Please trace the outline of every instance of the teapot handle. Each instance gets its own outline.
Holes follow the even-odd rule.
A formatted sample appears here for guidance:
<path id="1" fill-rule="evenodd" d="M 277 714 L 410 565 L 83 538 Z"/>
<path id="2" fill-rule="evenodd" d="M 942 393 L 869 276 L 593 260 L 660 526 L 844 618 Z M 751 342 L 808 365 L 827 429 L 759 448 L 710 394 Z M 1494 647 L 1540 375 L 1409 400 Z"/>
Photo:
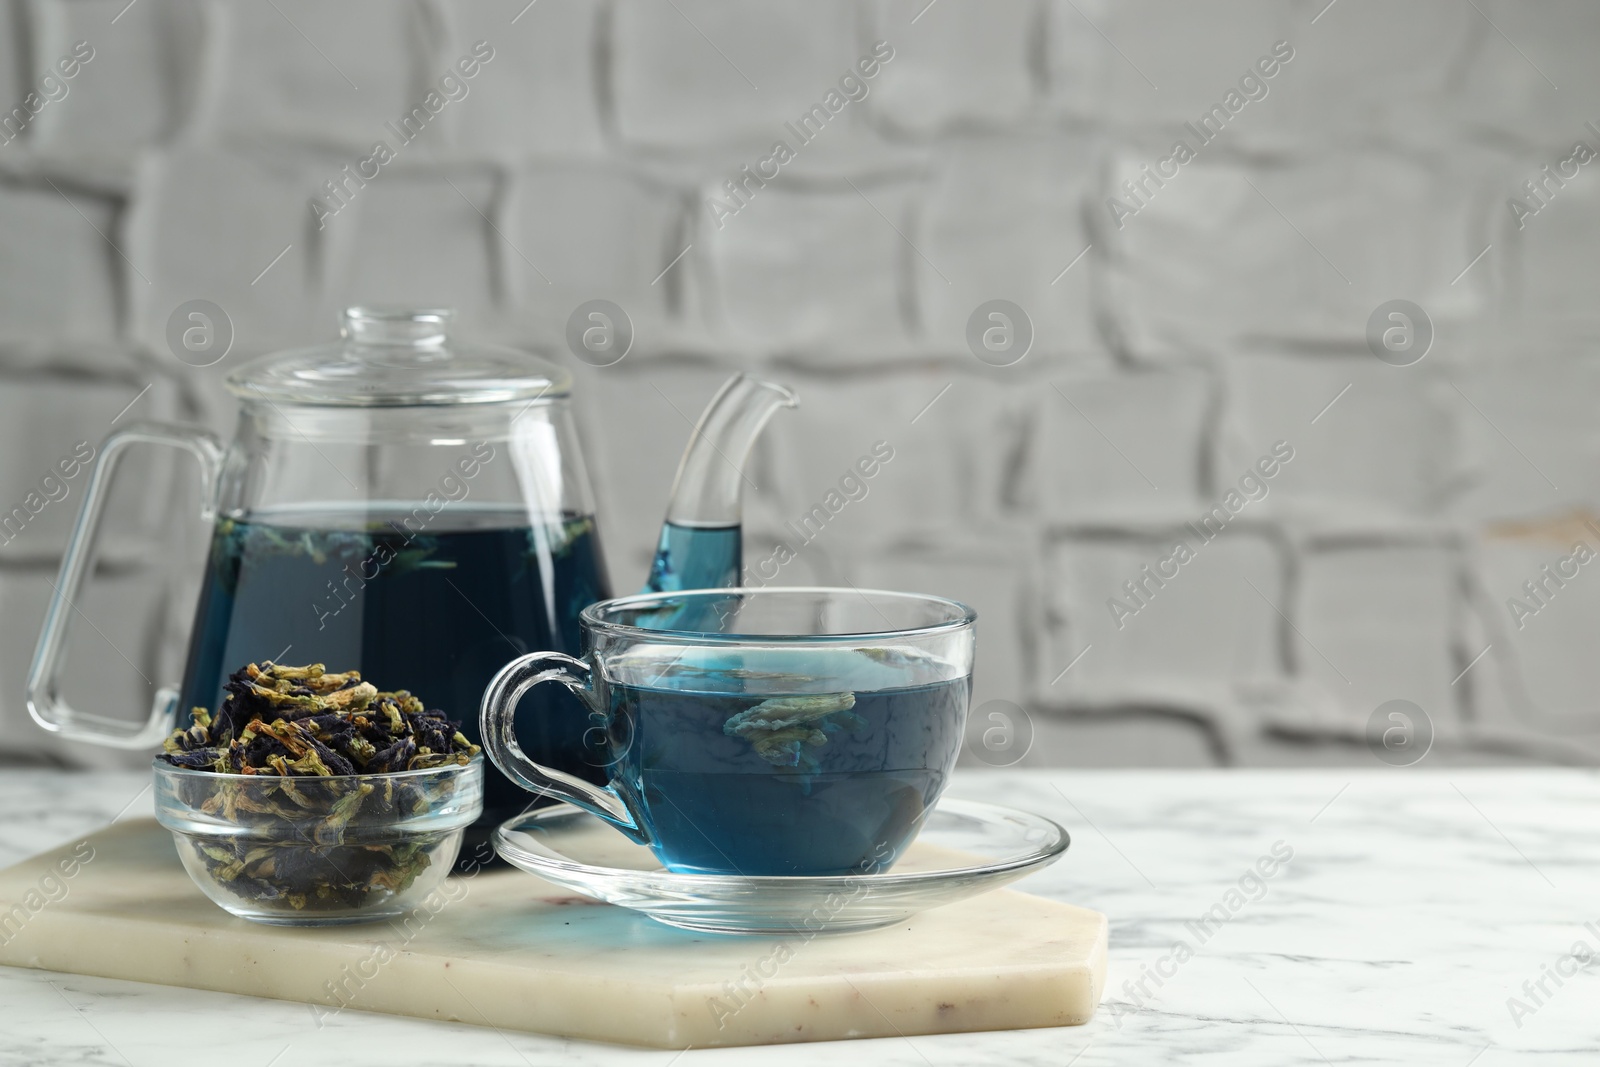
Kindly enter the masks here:
<path id="1" fill-rule="evenodd" d="M 224 449 L 218 438 L 203 430 L 161 423 L 140 422 L 114 432 L 101 443 L 100 458 L 86 487 L 84 503 L 68 542 L 27 681 L 27 705 L 31 716 L 43 729 L 71 739 L 124 749 L 147 749 L 161 743 L 171 729 L 179 694 L 176 687 L 164 686 L 158 691 L 148 722 L 135 728 L 117 720 L 76 711 L 61 698 L 61 683 L 66 663 L 70 616 L 80 612 L 76 604 L 94 562 L 94 548 L 111 479 L 123 451 L 134 444 L 168 445 L 193 454 L 199 462 L 205 520 L 214 518 L 215 487 L 221 470 Z"/>

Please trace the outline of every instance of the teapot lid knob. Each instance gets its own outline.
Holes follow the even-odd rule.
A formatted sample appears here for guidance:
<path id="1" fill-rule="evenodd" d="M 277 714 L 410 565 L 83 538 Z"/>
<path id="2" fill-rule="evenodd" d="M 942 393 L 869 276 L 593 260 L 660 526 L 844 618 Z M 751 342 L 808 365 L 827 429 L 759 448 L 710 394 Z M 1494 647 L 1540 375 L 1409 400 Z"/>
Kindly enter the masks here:
<path id="1" fill-rule="evenodd" d="M 358 344 L 387 345 L 409 345 L 419 347 L 436 347 L 444 344 L 447 339 L 449 325 L 454 316 L 453 310 L 446 308 L 417 309 L 398 307 L 359 305 L 346 308 L 342 314 L 341 337 Z"/>

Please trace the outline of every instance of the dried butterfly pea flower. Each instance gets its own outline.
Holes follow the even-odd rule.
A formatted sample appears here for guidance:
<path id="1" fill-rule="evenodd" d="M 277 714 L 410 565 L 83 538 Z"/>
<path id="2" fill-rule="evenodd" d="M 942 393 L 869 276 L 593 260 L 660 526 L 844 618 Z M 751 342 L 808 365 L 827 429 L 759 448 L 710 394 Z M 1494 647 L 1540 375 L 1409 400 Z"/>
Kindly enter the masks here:
<path id="1" fill-rule="evenodd" d="M 480 752 L 442 712 L 430 710 L 410 692 L 380 692 L 356 672 L 329 673 L 320 665 L 287 667 L 268 662 L 248 665 L 228 678 L 225 700 L 214 716 L 206 708 L 193 709 L 191 727 L 173 732 L 160 758 L 175 766 L 239 777 L 198 777 L 179 786 L 190 793 L 184 799 L 202 811 L 249 829 L 249 834 L 199 836 L 195 841 L 214 878 L 248 900 L 280 902 L 297 911 L 314 902 L 360 908 L 372 894 L 402 892 L 430 865 L 432 852 L 448 834 L 424 834 L 382 843 L 348 841 L 353 823 L 365 816 L 421 815 L 454 796 L 454 781 L 417 782 L 392 776 L 398 772 L 467 764 Z"/>
<path id="2" fill-rule="evenodd" d="M 230 676 L 225 688 L 228 695 L 214 717 L 205 709 L 194 709 L 192 727 L 174 733 L 164 747 L 169 762 L 196 770 L 204 766 L 197 753 L 210 753 L 214 769 L 224 773 L 328 776 L 430 768 L 469 761 L 478 751 L 441 712 L 429 710 L 409 692 L 380 692 L 356 672 L 329 673 L 320 665 L 285 667 L 270 663 L 248 666 Z"/>
<path id="3" fill-rule="evenodd" d="M 809 773 L 820 766 L 810 750 L 826 744 L 830 735 L 843 728 L 860 729 L 866 722 L 851 710 L 856 702 L 854 692 L 779 697 L 766 700 L 729 718 L 724 725 L 724 734 L 747 739 L 761 758 L 776 766 L 798 767 Z"/>

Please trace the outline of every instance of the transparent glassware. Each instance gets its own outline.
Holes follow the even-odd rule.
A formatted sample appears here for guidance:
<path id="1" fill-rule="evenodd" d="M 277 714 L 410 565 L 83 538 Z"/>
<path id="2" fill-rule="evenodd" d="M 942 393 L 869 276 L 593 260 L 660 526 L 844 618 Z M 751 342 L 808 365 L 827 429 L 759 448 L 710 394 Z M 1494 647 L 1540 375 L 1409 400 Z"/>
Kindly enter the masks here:
<path id="1" fill-rule="evenodd" d="M 154 763 L 156 819 L 171 833 L 186 871 L 208 898 L 234 916 L 270 925 L 317 926 L 371 922 L 403 915 L 422 904 L 452 870 L 466 830 L 483 811 L 484 761 L 480 755 L 467 764 L 389 774 L 297 777 L 293 776 L 225 774 L 179 768 L 158 760 Z"/>
<path id="2" fill-rule="evenodd" d="M 700 932 L 796 937 L 863 931 L 900 923 L 912 915 L 1000 888 L 1060 860 L 1071 844 L 1063 827 L 1043 816 L 985 803 L 946 798 L 928 816 L 919 835 L 894 870 L 811 877 L 770 877 L 676 873 L 663 869 L 651 851 L 620 836 L 602 820 L 569 804 L 544 809 L 509 820 L 495 833 L 495 845 L 501 856 L 518 868 L 566 888 L 635 911 L 665 924 Z"/>
<path id="3" fill-rule="evenodd" d="M 515 659 L 497 676 L 483 697 L 480 730 L 488 755 L 507 776 L 529 790 L 575 804 L 651 848 L 664 866 L 677 873 L 752 876 L 825 876 L 889 870 L 917 833 L 947 784 L 961 745 L 970 697 L 976 614 L 963 604 L 937 597 L 851 588 L 739 588 L 635 596 L 592 605 L 581 614 L 587 653 L 581 660 L 555 651 Z M 600 786 L 545 765 L 522 750 L 516 732 L 517 703 L 537 685 L 554 681 L 577 695 L 606 733 L 609 782 Z"/>
<path id="4" fill-rule="evenodd" d="M 335 670 L 357 670 L 386 689 L 408 689 L 474 734 L 481 692 L 505 662 L 537 647 L 580 652 L 579 611 L 612 594 L 588 472 L 572 417 L 571 376 L 556 363 L 517 349 L 459 342 L 451 335 L 452 313 L 445 309 L 348 308 L 338 342 L 265 356 L 233 370 L 226 382 L 239 404 L 237 428 L 228 444 L 199 428 L 146 423 L 124 427 L 103 443 L 42 629 L 26 688 L 29 711 L 41 727 L 71 738 L 128 749 L 154 749 L 190 707 L 218 708 L 227 676 L 250 662 L 323 663 Z M 72 707 L 62 695 L 72 629 L 86 625 L 76 608 L 95 561 L 94 543 L 109 485 L 126 450 L 153 445 L 180 450 L 197 460 L 212 539 L 180 682 L 161 687 L 145 721 L 136 725 L 117 713 L 116 694 L 105 694 L 103 707 Z M 673 549 L 651 575 L 669 583 L 702 574 L 731 585 L 740 568 L 741 465 L 769 416 L 795 399 L 784 387 L 736 375 L 711 400 L 682 457 L 661 543 Z M 552 693 L 523 722 L 523 743 L 566 771 L 600 779 L 586 710 L 564 694 Z M 526 803 L 520 790 L 489 768 L 484 833 Z"/>

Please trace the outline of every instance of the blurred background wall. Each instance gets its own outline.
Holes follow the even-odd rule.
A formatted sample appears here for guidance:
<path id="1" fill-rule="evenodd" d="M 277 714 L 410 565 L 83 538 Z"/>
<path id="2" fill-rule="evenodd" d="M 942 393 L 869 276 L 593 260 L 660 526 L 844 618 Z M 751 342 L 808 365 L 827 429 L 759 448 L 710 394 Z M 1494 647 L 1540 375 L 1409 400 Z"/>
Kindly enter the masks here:
<path id="1" fill-rule="evenodd" d="M 1473 0 L 1156 3 L 1095 0 L 719 3 L 690 0 L 374 3 L 0 0 L 0 511 L 27 516 L 0 538 L 0 751 L 81 764 L 113 758 L 54 745 L 26 719 L 22 686 L 55 566 L 88 475 L 41 484 L 77 448 L 136 418 L 232 424 L 223 376 L 250 355 L 333 337 L 340 307 L 359 300 L 454 305 L 463 334 L 545 349 L 571 367 L 617 588 L 638 585 L 690 421 L 724 375 L 741 368 L 793 384 L 804 407 L 778 417 L 755 458 L 746 559 L 756 562 L 880 440 L 895 457 L 783 571 L 783 580 L 926 589 L 969 600 L 983 615 L 976 715 L 1003 742 L 970 758 L 1029 765 L 1372 764 L 1368 726 L 1386 701 L 1409 700 L 1442 763 L 1596 760 L 1600 567 L 1577 560 L 1576 542 L 1600 551 L 1600 364 L 1594 357 L 1600 185 L 1584 153 L 1600 152 L 1600 7 Z M 177 678 L 201 545 L 188 467 L 130 463 L 75 644 L 83 699 L 141 716 L 155 684 Z M 575 308 L 597 298 L 622 307 L 636 335 L 626 359 L 601 369 L 575 357 L 564 337 Z M 167 342 L 173 311 L 198 298 L 223 308 L 235 336 L 224 360 L 194 368 Z M 1211 541 L 1190 526 L 1217 507 L 1227 528 Z M 394 158 L 364 165 L 381 139 Z"/>

